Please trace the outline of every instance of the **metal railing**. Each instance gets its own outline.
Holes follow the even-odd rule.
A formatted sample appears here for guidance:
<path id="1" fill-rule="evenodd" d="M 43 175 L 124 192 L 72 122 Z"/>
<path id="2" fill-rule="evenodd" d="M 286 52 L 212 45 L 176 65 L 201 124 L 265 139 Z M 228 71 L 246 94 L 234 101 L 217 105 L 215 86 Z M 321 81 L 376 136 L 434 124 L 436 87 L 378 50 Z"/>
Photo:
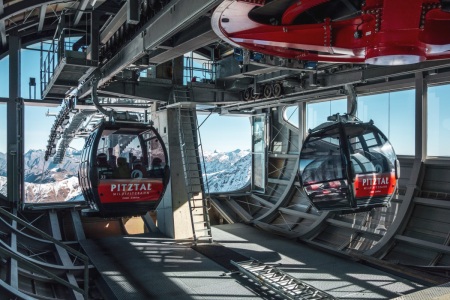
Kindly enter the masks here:
<path id="1" fill-rule="evenodd" d="M 48 42 L 41 42 L 41 70 L 40 74 L 41 90 L 41 95 L 43 95 L 45 90 L 52 79 L 53 75 L 61 60 L 67 57 L 68 51 L 73 52 L 73 47 L 77 41 L 77 37 L 82 36 L 87 36 L 87 31 L 83 30 L 78 30 L 69 28 L 65 28 L 61 30 L 61 34 L 57 37 L 56 36 Z M 49 45 L 48 49 L 44 49 L 44 45 Z M 46 52 L 45 58 L 42 54 Z"/>
<path id="2" fill-rule="evenodd" d="M 183 85 L 192 82 L 199 82 L 210 83 L 215 81 L 216 77 L 216 64 L 209 59 L 196 57 L 195 58 L 192 52 L 190 56 L 185 56 L 184 59 Z"/>

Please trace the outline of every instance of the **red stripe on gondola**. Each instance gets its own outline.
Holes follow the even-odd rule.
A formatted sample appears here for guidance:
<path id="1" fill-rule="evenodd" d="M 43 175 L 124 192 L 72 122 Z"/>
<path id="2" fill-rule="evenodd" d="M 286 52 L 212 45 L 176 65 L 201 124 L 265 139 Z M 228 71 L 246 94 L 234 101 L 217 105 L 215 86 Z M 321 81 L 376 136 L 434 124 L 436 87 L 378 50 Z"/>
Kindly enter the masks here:
<path id="1" fill-rule="evenodd" d="M 98 193 L 102 204 L 126 202 L 130 203 L 139 202 L 157 202 L 160 198 L 163 191 L 163 184 L 162 180 L 154 179 L 134 179 L 130 181 L 129 179 L 121 179 L 105 180 L 101 182 L 98 187 Z"/>
<path id="2" fill-rule="evenodd" d="M 365 198 L 380 197 L 391 196 L 395 191 L 396 184 L 395 171 L 390 173 L 372 174 L 357 174 L 354 182 L 355 194 L 355 198 Z"/>

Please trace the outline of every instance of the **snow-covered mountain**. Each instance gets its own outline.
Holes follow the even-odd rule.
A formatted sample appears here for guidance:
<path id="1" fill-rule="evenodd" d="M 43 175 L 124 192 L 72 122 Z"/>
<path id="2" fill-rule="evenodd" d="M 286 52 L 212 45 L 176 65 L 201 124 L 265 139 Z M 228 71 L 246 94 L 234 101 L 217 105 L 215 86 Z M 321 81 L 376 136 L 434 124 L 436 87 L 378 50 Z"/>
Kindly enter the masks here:
<path id="1" fill-rule="evenodd" d="M 6 188 L 7 188 L 6 183 L 6 177 L 2 176 L 0 176 L 0 194 L 5 196 L 7 195 Z"/>
<path id="2" fill-rule="evenodd" d="M 0 152 L 0 176 L 6 176 L 6 156 L 5 154 Z"/>
<path id="3" fill-rule="evenodd" d="M 44 160 L 45 150 L 29 150 L 24 156 L 25 173 L 24 180 L 29 183 L 37 183 L 41 184 L 45 183 L 56 182 L 76 176 L 78 171 L 78 164 L 81 153 L 81 151 L 76 151 L 69 149 L 62 164 L 53 164 L 52 159 L 46 161 Z"/>
<path id="4" fill-rule="evenodd" d="M 66 201 L 81 193 L 79 188 L 77 175 L 78 169 L 78 162 L 82 151 L 68 150 L 63 163 L 58 165 L 54 164 L 51 159 L 47 162 L 44 160 L 45 150 L 29 150 L 24 156 L 24 175 L 26 199 L 27 202 L 43 202 Z M 0 152 L 0 193 L 6 196 L 6 155 Z"/>
<path id="5" fill-rule="evenodd" d="M 249 183 L 251 176 L 251 154 L 249 150 L 240 150 L 238 149 L 231 152 L 204 152 L 204 158 L 209 191 L 210 193 L 221 192 L 234 191 L 242 188 Z"/>
<path id="6" fill-rule="evenodd" d="M 80 196 L 81 192 L 78 182 L 77 174 L 78 170 L 78 164 L 81 153 L 80 151 L 68 151 L 62 164 L 57 165 L 53 164 L 51 160 L 45 162 L 44 157 L 45 152 L 42 150 L 30 150 L 24 156 L 25 174 L 25 189 L 27 198 L 26 202 L 44 202 L 67 201 Z M 209 190 L 211 193 L 233 191 L 243 188 L 249 182 L 251 174 L 251 153 L 247 150 L 238 150 L 230 152 L 205 152 L 204 157 L 206 168 L 206 175 L 208 179 Z M 0 193 L 6 195 L 6 162 L 4 153 L 0 153 Z"/>

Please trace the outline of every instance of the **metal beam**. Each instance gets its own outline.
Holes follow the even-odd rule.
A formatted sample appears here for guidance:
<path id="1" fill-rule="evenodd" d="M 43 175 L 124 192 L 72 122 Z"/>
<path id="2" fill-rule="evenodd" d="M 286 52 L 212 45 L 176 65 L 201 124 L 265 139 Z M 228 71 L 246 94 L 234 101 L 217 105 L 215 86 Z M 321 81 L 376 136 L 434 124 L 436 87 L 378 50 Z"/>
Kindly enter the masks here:
<path id="1" fill-rule="evenodd" d="M 45 19 L 47 7 L 49 5 L 45 4 L 41 6 L 39 15 L 38 32 L 40 33 L 42 31 L 45 21 Z"/>
<path id="2" fill-rule="evenodd" d="M 169 97 L 172 87 L 171 83 L 165 84 L 160 84 L 152 82 L 124 82 L 118 81 L 112 83 L 98 91 L 98 95 L 107 95 L 111 97 L 126 98 L 130 98 L 146 100 L 151 101 L 160 101 L 167 102 L 169 99 Z"/>
<path id="3" fill-rule="evenodd" d="M 89 2 L 89 0 L 81 0 L 78 6 L 77 11 L 75 17 L 73 26 L 76 27 L 80 21 L 83 14 Z"/>
<path id="4" fill-rule="evenodd" d="M 327 88 L 346 85 L 344 84 L 363 83 L 370 80 L 384 79 L 397 76 L 406 75 L 410 75 L 412 76 L 416 73 L 422 71 L 422 72 L 450 67 L 450 60 L 436 60 L 434 61 L 427 61 L 415 64 L 396 66 L 388 66 L 384 67 L 367 65 L 355 68 L 354 70 L 341 72 L 332 74 L 318 74 L 317 80 L 322 83 L 321 86 Z"/>
<path id="5" fill-rule="evenodd" d="M 214 32 L 211 27 L 211 23 L 210 18 L 203 17 L 188 30 L 184 30 L 172 38 L 169 46 L 163 45 L 165 46 L 159 45 L 158 48 L 153 51 L 149 54 L 149 62 L 153 64 L 160 64 L 182 55 L 188 52 L 211 44 L 220 40 L 218 36 Z"/>
<path id="6" fill-rule="evenodd" d="M 221 0 L 196 0 L 186 1 L 179 0 L 172 1 L 160 12 L 142 27 L 141 33 L 134 38 L 124 47 L 110 60 L 101 68 L 100 72 L 103 76 L 99 82 L 100 86 L 110 80 L 113 76 L 132 63 L 147 54 L 148 51 L 155 49 L 166 40 L 190 25 L 196 20 L 221 2 Z M 89 87 L 85 93 L 77 95 L 80 97 L 85 97 L 90 93 L 91 87 Z"/>
<path id="7" fill-rule="evenodd" d="M 0 14 L 0 21 L 4 21 L 9 18 L 13 16 L 33 9 L 38 8 L 45 4 L 47 5 L 51 5 L 56 3 L 65 2 L 61 0 L 48 0 L 50 1 L 42 0 L 34 0 L 32 1 L 19 1 L 14 4 L 8 6 L 4 8 L 4 10 L 2 14 Z"/>
<path id="8" fill-rule="evenodd" d="M 102 44 L 106 44 L 106 43 L 111 37 L 125 22 L 127 17 L 127 8 L 126 4 L 124 4 L 113 18 L 111 21 L 101 33 L 100 36 L 100 43 Z"/>
<path id="9" fill-rule="evenodd" d="M 425 80 L 422 72 L 418 72 L 415 76 L 415 141 L 415 156 L 422 161 L 424 161 L 427 155 L 427 84 Z"/>
<path id="10" fill-rule="evenodd" d="M 106 97 L 142 99 L 143 100 L 163 102 L 168 102 L 173 88 L 171 81 L 162 79 L 152 79 L 144 78 L 138 82 L 126 81 L 121 81 L 113 82 L 105 86 L 98 90 L 99 96 L 106 95 Z M 190 91 L 196 96 L 189 100 L 194 103 L 202 103 L 219 104 L 223 105 L 239 101 L 239 93 L 232 92 L 217 88 L 213 85 L 199 83 L 195 85 L 193 83 L 190 87 Z"/>
<path id="11" fill-rule="evenodd" d="M 58 216 L 55 211 L 48 212 L 51 234 L 55 239 L 61 241 L 62 239 L 61 231 L 60 230 L 61 226 L 59 223 Z M 58 245 L 55 245 L 56 251 L 63 266 L 69 269 L 74 266 L 68 252 L 63 248 Z M 67 280 L 70 284 L 74 286 L 79 287 L 78 283 L 74 275 L 69 272 L 67 272 L 66 276 Z M 80 300 L 84 299 L 82 294 L 72 289 L 71 299 Z"/>
<path id="12" fill-rule="evenodd" d="M 20 87 L 20 51 L 21 47 L 20 38 L 14 35 L 9 35 L 9 99 L 7 105 L 7 190 L 8 198 L 12 208 L 17 207 L 22 198 L 23 184 L 22 177 L 19 171 L 23 165 L 23 132 L 21 132 L 23 129 L 23 107 L 19 107 Z M 19 289 L 18 270 L 18 265 L 16 259 L 10 259 L 9 266 L 8 282 L 14 289 Z M 11 250 L 17 251 L 17 242 L 15 233 L 10 235 Z M 12 226 L 16 228 L 17 224 L 13 222 Z"/>

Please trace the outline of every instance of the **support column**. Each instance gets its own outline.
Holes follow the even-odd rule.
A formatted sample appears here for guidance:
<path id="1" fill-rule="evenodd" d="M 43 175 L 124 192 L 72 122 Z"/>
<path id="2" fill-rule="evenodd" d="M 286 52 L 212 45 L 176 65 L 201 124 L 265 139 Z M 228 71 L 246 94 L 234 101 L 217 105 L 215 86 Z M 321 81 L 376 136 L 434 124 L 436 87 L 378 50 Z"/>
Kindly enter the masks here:
<path id="1" fill-rule="evenodd" d="M 20 38 L 10 34 L 9 39 L 9 100 L 7 104 L 7 186 L 8 200 L 12 203 L 16 204 L 21 203 L 23 194 L 22 189 L 23 184 L 20 170 L 23 165 L 23 102 L 20 98 Z"/>
<path id="2" fill-rule="evenodd" d="M 415 157 L 423 162 L 427 155 L 427 84 L 422 72 L 420 72 L 415 74 L 415 139 Z"/>
<path id="3" fill-rule="evenodd" d="M 154 126 L 158 131 L 162 137 L 168 151 L 170 172 L 170 179 L 166 191 L 162 200 L 157 209 L 157 225 L 160 231 L 166 235 L 175 239 L 185 239 L 193 237 L 191 222 L 191 218 L 188 201 L 187 190 L 184 174 L 184 170 L 181 153 L 181 148 L 179 136 L 179 129 L 177 121 L 177 108 L 174 108 L 152 113 L 152 121 L 154 121 Z"/>
<path id="4" fill-rule="evenodd" d="M 20 97 L 20 38 L 13 34 L 9 34 L 9 99 L 7 105 L 7 187 L 8 199 L 11 203 L 12 213 L 16 215 L 18 206 L 22 202 L 23 192 L 23 177 L 20 171 L 23 167 L 23 121 L 24 117 L 23 110 L 23 101 Z M 10 259 L 7 281 L 14 288 L 18 290 L 18 265 L 16 259 Z M 15 234 L 11 232 L 10 241 L 11 250 L 17 252 L 17 239 Z M 17 227 L 15 220 L 11 225 L 15 228 Z"/>

